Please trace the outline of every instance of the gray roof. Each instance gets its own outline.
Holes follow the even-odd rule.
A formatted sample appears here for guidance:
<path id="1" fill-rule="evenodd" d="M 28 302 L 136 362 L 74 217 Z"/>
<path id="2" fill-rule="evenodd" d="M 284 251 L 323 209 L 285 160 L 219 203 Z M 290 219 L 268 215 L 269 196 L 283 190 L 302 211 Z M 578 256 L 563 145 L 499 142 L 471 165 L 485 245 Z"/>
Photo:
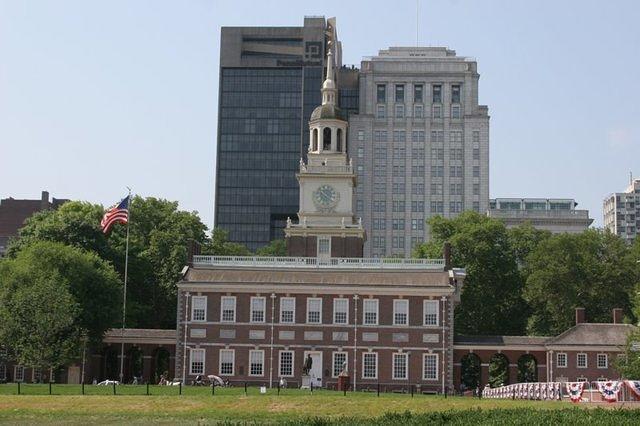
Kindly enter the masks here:
<path id="1" fill-rule="evenodd" d="M 614 346 L 625 346 L 628 334 L 636 329 L 634 325 L 626 324 L 600 323 L 581 323 L 569 329 L 556 337 L 550 339 L 547 345 L 552 346 L 556 345 L 561 346 L 572 345 L 581 346 L 585 345 Z"/>
<path id="2" fill-rule="evenodd" d="M 492 336 L 458 335 L 454 337 L 454 345 L 475 345 L 482 346 L 486 345 L 497 346 L 513 346 L 524 345 L 528 346 L 533 345 L 543 345 L 551 338 L 543 336 L 505 336 L 497 335 Z"/>
<path id="3" fill-rule="evenodd" d="M 341 109 L 333 105 L 329 104 L 325 104 L 315 108 L 311 115 L 310 120 L 311 121 L 322 119 L 336 119 L 346 121 L 346 117 Z"/>
<path id="4" fill-rule="evenodd" d="M 177 333 L 175 329 L 144 329 L 124 328 L 124 339 L 137 338 L 147 338 L 170 339 L 177 339 Z M 110 329 L 105 332 L 104 338 L 119 338 L 123 337 L 121 329 Z"/>
<path id="5" fill-rule="evenodd" d="M 261 285 L 279 285 L 283 284 L 298 285 L 330 285 L 381 286 L 450 287 L 448 271 L 436 270 L 432 271 L 416 270 L 403 271 L 399 270 L 378 271 L 348 270 L 333 271 L 329 270 L 282 270 L 251 268 L 235 269 L 215 268 L 189 268 L 182 282 L 199 283 L 240 284 Z"/>

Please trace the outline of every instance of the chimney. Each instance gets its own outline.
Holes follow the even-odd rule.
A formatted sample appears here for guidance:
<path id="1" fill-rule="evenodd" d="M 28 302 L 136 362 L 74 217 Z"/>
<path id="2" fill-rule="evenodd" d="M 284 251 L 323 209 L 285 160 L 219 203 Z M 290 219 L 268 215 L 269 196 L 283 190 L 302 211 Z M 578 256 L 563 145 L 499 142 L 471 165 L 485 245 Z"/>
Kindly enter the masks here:
<path id="1" fill-rule="evenodd" d="M 612 311 L 613 324 L 621 324 L 623 321 L 623 309 L 619 308 L 614 308 Z"/>
<path id="2" fill-rule="evenodd" d="M 451 246 L 450 242 L 446 242 L 444 243 L 443 252 L 445 265 L 444 266 L 444 270 L 447 271 L 452 269 L 451 260 Z"/>
<path id="3" fill-rule="evenodd" d="M 193 257 L 197 255 L 200 255 L 201 251 L 201 244 L 195 240 L 191 239 L 188 243 L 187 248 L 187 260 L 188 266 L 192 267 L 193 265 Z"/>
<path id="4" fill-rule="evenodd" d="M 49 207 L 49 195 L 48 191 L 42 191 L 41 194 L 41 210 L 47 210 Z"/>
<path id="5" fill-rule="evenodd" d="M 586 308 L 578 307 L 576 308 L 575 309 L 575 319 L 576 325 L 586 322 L 585 309 Z"/>

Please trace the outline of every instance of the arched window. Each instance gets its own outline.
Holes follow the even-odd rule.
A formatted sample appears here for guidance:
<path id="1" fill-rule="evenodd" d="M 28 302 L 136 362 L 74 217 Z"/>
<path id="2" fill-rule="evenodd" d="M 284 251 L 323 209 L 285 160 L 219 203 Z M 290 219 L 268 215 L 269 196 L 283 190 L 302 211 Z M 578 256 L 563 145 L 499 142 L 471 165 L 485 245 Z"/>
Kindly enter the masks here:
<path id="1" fill-rule="evenodd" d="M 518 367 L 518 382 L 538 382 L 537 367 L 537 359 L 533 355 L 529 354 L 524 354 L 519 358 L 517 363 Z"/>
<path id="2" fill-rule="evenodd" d="M 312 151 L 314 152 L 318 151 L 318 129 L 316 128 L 312 130 Z"/>
<path id="3" fill-rule="evenodd" d="M 323 151 L 330 151 L 331 149 L 331 128 L 327 127 L 326 126 L 323 130 Z"/>
<path id="4" fill-rule="evenodd" d="M 343 134 L 342 129 L 338 129 L 337 132 L 337 148 L 336 148 L 338 152 L 342 152 L 342 148 Z"/>
<path id="5" fill-rule="evenodd" d="M 493 388 L 509 384 L 509 360 L 504 354 L 500 353 L 496 353 L 491 357 L 489 365 L 489 385 Z"/>

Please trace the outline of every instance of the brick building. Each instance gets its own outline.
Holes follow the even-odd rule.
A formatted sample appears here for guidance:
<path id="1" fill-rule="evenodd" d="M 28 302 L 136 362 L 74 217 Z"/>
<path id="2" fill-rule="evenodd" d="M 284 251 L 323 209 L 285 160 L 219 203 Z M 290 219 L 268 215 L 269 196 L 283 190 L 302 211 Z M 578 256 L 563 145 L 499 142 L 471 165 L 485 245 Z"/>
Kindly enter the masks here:
<path id="1" fill-rule="evenodd" d="M 18 231 L 24 224 L 25 220 L 37 212 L 57 208 L 61 205 L 70 200 L 64 199 L 58 199 L 54 198 L 49 202 L 49 193 L 46 191 L 42 191 L 40 200 L 27 200 L 15 199 L 10 197 L 5 199 L 0 200 L 0 258 L 4 255 L 10 239 L 18 236 Z"/>

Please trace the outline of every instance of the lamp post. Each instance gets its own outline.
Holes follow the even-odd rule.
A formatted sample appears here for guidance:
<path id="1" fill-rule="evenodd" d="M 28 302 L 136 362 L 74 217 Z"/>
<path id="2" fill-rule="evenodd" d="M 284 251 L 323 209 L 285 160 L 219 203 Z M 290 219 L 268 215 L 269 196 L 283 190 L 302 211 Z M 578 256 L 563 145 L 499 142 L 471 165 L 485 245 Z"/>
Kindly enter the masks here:
<path id="1" fill-rule="evenodd" d="M 353 363 L 353 391 L 356 391 L 357 372 L 356 368 L 357 364 L 357 332 L 358 310 L 358 303 L 359 297 L 356 293 L 353 297 L 354 303 L 354 340 Z"/>
<path id="2" fill-rule="evenodd" d="M 445 310 L 447 298 L 443 295 L 440 299 L 442 303 L 442 316 L 441 320 L 442 328 L 442 374 L 441 372 L 442 380 L 442 393 L 444 396 L 445 390 L 445 358 L 446 354 L 445 339 L 446 335 L 445 330 L 445 318 L 446 308 Z"/>
<path id="3" fill-rule="evenodd" d="M 184 325 L 184 329 L 183 350 L 183 354 L 182 377 L 182 384 L 185 385 L 186 383 L 186 363 L 187 341 L 188 314 L 189 306 L 189 300 L 190 292 L 185 292 L 185 304 Z"/>
<path id="4" fill-rule="evenodd" d="M 270 388 L 273 388 L 273 360 L 274 338 L 274 318 L 275 306 L 276 294 L 272 292 L 270 296 L 271 300 L 272 309 L 271 318 L 271 323 L 270 346 L 270 370 L 269 374 L 270 378 Z"/>

